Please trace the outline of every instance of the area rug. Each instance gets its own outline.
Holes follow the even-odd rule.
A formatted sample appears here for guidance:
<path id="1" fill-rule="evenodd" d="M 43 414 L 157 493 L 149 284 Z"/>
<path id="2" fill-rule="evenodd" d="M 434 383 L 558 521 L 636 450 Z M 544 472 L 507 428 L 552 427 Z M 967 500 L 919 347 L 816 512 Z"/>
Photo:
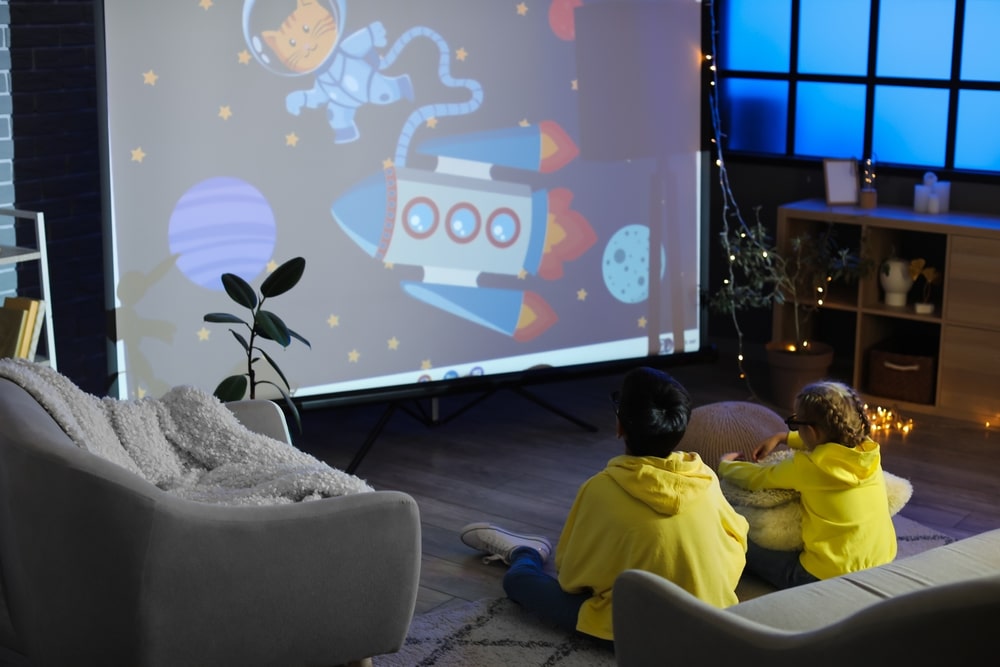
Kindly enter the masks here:
<path id="1" fill-rule="evenodd" d="M 567 667 L 608 667 L 616 665 L 613 652 L 604 645 L 581 636 L 564 633 L 545 624 L 506 598 L 491 598 L 463 604 L 416 616 L 412 623 L 404 646 L 398 653 L 374 657 L 374 667 L 530 667 L 534 666 Z M 954 539 L 897 514 L 893 519 L 896 528 L 898 543 L 897 559 L 911 556 L 931 548 L 951 543 Z"/>

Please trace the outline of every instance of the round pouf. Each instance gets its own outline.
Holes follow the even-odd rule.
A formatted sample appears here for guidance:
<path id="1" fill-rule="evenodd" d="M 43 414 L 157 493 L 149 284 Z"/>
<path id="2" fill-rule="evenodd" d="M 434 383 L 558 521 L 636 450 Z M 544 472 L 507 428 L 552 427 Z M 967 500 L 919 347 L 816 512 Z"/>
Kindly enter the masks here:
<path id="1" fill-rule="evenodd" d="M 746 401 L 724 401 L 693 408 L 687 431 L 676 449 L 680 451 L 696 452 L 708 466 L 717 471 L 720 457 L 726 453 L 736 451 L 742 452 L 747 460 L 751 460 L 751 452 L 762 440 L 776 433 L 788 431 L 782 417 L 766 406 Z"/>

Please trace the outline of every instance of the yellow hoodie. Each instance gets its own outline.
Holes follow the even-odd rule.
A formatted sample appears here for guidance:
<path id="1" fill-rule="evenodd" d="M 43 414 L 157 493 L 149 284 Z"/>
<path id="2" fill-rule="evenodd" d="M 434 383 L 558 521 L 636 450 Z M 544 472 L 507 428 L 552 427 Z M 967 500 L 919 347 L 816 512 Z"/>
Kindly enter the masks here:
<path id="1" fill-rule="evenodd" d="M 556 549 L 555 563 L 561 588 L 568 592 L 592 591 L 592 595 L 580 608 L 577 630 L 612 641 L 612 588 L 615 578 L 625 569 L 641 569 L 664 576 L 710 604 L 723 608 L 737 602 L 735 589 L 745 565 L 748 523 L 724 498 L 715 473 L 695 453 L 673 452 L 666 458 L 623 455 L 611 459 L 604 470 L 590 478 L 580 488 L 568 516 Z"/>
<path id="2" fill-rule="evenodd" d="M 739 461 L 721 461 L 718 475 L 746 489 L 783 488 L 800 491 L 803 512 L 802 525 L 803 550 L 800 556 L 802 567 L 821 580 L 890 562 L 895 558 L 897 546 L 895 531 L 889 511 L 885 480 L 881 466 L 879 445 L 868 438 L 853 449 L 836 443 L 821 444 L 807 452 L 798 431 L 789 432 L 787 443 L 795 451 L 793 455 L 771 466 Z"/>

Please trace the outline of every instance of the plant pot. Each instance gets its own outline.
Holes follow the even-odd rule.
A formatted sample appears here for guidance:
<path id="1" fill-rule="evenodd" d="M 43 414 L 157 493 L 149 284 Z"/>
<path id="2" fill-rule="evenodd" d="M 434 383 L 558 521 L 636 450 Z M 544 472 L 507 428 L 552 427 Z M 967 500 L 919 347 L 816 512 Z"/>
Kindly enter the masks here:
<path id="1" fill-rule="evenodd" d="M 885 305 L 896 307 L 906 306 L 907 294 L 914 282 L 909 272 L 910 260 L 895 258 L 884 260 L 880 269 L 879 277 L 880 283 L 885 293 Z"/>
<path id="2" fill-rule="evenodd" d="M 931 302 L 919 302 L 914 304 L 914 309 L 915 313 L 920 314 L 927 314 L 925 315 L 933 314 L 935 310 L 935 304 Z"/>
<path id="3" fill-rule="evenodd" d="M 771 342 L 766 345 L 766 350 L 771 382 L 772 401 L 776 406 L 790 411 L 794 410 L 795 399 L 799 391 L 806 385 L 826 378 L 833 361 L 833 349 L 830 345 L 819 342 L 812 343 L 809 351 L 789 351 L 787 343 Z"/>

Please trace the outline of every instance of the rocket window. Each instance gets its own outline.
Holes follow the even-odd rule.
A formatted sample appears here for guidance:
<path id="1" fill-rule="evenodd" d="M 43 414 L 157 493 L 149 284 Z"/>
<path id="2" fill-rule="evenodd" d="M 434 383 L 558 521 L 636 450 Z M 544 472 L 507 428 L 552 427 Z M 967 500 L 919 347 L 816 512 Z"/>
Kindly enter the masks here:
<path id="1" fill-rule="evenodd" d="M 457 243 L 467 243 L 472 241 L 479 233 L 482 224 L 481 215 L 473 206 L 467 203 L 459 203 L 452 207 L 447 215 L 446 226 L 449 237 Z"/>
<path id="2" fill-rule="evenodd" d="M 521 229 L 521 222 L 519 216 L 512 210 L 508 208 L 501 208 L 491 214 L 487 227 L 488 232 L 488 236 L 492 244 L 498 247 L 503 248 L 513 245 L 519 237 Z"/>
<path id="3" fill-rule="evenodd" d="M 411 236 L 421 239 L 429 237 L 435 230 L 439 222 L 439 211 L 433 201 L 425 197 L 417 197 L 410 201 L 403 210 L 403 226 Z"/>

